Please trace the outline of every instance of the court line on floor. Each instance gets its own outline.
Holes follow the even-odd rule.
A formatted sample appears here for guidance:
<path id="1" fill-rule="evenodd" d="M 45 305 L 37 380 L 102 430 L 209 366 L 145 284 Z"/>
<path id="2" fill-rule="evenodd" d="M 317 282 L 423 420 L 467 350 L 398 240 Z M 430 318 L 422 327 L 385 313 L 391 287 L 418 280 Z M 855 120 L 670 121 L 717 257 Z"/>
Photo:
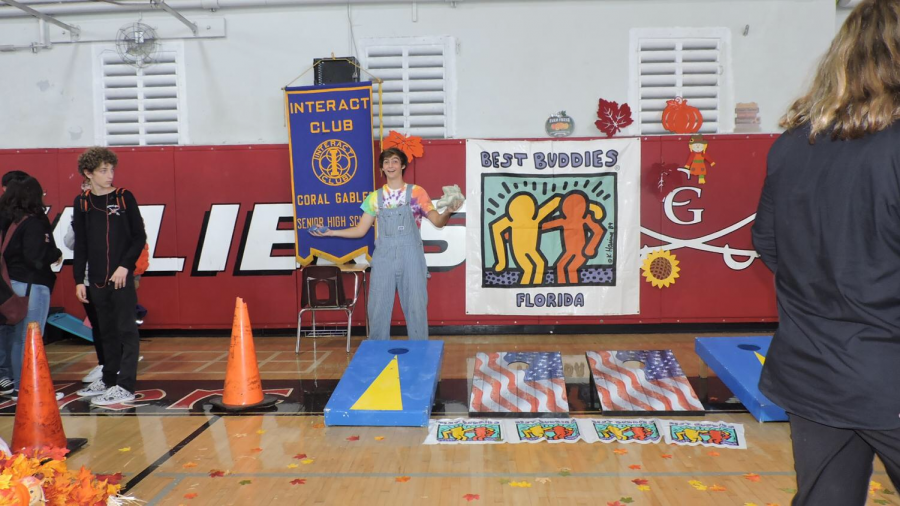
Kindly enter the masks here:
<path id="1" fill-rule="evenodd" d="M 140 472 L 125 485 L 120 493 L 126 496 L 128 491 L 137 485 L 144 479 L 168 461 L 172 457 L 185 447 L 209 428 L 222 417 L 218 415 L 214 415 L 196 429 L 146 468 Z"/>

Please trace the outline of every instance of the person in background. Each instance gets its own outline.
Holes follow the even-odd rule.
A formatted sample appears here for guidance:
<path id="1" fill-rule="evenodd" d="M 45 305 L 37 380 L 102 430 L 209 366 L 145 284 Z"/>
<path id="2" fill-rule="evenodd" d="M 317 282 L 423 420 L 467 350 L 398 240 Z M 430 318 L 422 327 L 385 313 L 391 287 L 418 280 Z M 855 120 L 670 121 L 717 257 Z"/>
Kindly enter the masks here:
<path id="1" fill-rule="evenodd" d="M 75 198 L 73 220 L 75 239 L 73 270 L 76 286 L 76 298 L 83 303 L 91 302 L 95 305 L 102 333 L 103 359 L 102 377 L 76 393 L 83 397 L 93 397 L 91 404 L 101 406 L 133 401 L 139 358 L 139 335 L 135 320 L 136 294 L 134 283 L 134 269 L 146 242 L 146 234 L 137 201 L 130 191 L 113 186 L 118 157 L 107 148 L 95 147 L 87 150 L 78 158 L 78 172 L 90 181 L 92 188 Z M 87 278 L 85 271 L 89 262 L 90 268 Z"/>
<path id="2" fill-rule="evenodd" d="M 10 358 L 7 353 L 7 346 L 0 345 L 0 395 L 11 395 L 15 390 L 15 385 L 12 378 L 13 374 L 11 366 Z M 13 181 L 20 181 L 30 177 L 27 173 L 19 170 L 14 170 L 6 172 L 2 177 L 2 193 L 6 191 L 8 185 Z"/>
<path id="3" fill-rule="evenodd" d="M 56 246 L 52 232 L 52 227 L 44 211 L 43 190 L 38 181 L 30 176 L 23 179 L 10 181 L 0 199 L 0 242 L 8 242 L 4 255 L 13 291 L 19 295 L 28 297 L 28 309 L 26 317 L 16 325 L 0 325 L 0 345 L 5 353 L 7 363 L 2 366 L 10 368 L 15 391 L 19 387 L 27 328 L 29 322 L 38 322 L 43 334 L 49 310 L 50 297 L 56 278 L 51 268 L 52 264 L 62 262 L 62 253 Z M 17 394 L 13 392 L 14 399 Z"/>
<path id="4" fill-rule="evenodd" d="M 789 414 L 797 487 L 793 506 L 861 506 L 866 504 L 875 454 L 879 457 L 896 488 L 900 483 L 900 268 L 900 127 L 900 0 L 864 0 L 850 13 L 819 66 L 809 91 L 792 105 L 780 122 L 786 130 L 769 151 L 767 173 L 753 228 L 753 244 L 775 276 L 779 326 L 773 338 L 759 382 L 760 390 Z"/>

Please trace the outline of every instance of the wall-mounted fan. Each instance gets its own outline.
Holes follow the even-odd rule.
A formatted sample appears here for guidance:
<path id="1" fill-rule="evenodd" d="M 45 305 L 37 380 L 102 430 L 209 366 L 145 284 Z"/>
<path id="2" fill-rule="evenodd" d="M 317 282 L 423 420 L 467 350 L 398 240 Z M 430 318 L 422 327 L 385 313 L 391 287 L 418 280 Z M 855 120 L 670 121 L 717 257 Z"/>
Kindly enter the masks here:
<path id="1" fill-rule="evenodd" d="M 138 21 L 124 26 L 118 30 L 116 38 L 116 49 L 121 58 L 127 63 L 136 67 L 145 67 L 155 62 L 155 56 L 159 46 L 159 42 L 155 30 L 151 27 Z"/>

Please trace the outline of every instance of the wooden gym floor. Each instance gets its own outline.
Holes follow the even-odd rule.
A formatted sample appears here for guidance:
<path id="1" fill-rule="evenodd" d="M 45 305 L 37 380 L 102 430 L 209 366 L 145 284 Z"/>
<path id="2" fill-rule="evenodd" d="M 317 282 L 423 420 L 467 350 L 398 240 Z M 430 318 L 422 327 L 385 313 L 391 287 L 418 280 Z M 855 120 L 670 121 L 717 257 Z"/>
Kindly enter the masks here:
<path id="1" fill-rule="evenodd" d="M 701 419 L 744 424 L 749 449 L 714 452 L 707 448 L 654 445 L 585 444 L 421 445 L 428 430 L 416 428 L 324 427 L 322 408 L 350 359 L 340 338 L 319 339 L 316 351 L 305 341 L 300 355 L 294 355 L 294 338 L 266 337 L 254 339 L 264 388 L 293 389 L 289 397 L 274 413 L 221 416 L 199 402 L 188 407 L 188 401 L 223 385 L 229 342 L 227 338 L 158 338 L 142 340 L 138 390 L 144 392 L 136 408 L 117 410 L 92 408 L 71 394 L 81 386 L 80 377 L 96 364 L 91 345 L 66 340 L 46 347 L 55 385 L 67 395 L 60 403 L 67 437 L 88 438 L 88 445 L 69 457 L 69 466 L 86 466 L 96 473 L 123 473 L 128 494 L 153 505 L 269 505 L 302 504 L 367 505 L 445 504 L 586 505 L 730 505 L 789 505 L 795 483 L 787 423 L 760 424 L 745 412 L 709 412 Z M 465 417 L 466 380 L 471 377 L 471 358 L 479 351 L 559 351 L 574 358 L 566 361 L 567 385 L 586 383 L 587 370 L 572 365 L 588 349 L 672 349 L 692 382 L 698 374 L 699 362 L 693 351 L 693 334 L 637 335 L 447 336 L 438 400 L 433 417 Z M 900 504 L 899 499 L 879 462 L 868 504 Z M 14 406 L 0 404 L 0 437 L 11 439 Z M 574 417 L 602 417 L 570 395 Z M 720 396 L 720 407 L 730 394 L 711 379 L 710 394 Z"/>

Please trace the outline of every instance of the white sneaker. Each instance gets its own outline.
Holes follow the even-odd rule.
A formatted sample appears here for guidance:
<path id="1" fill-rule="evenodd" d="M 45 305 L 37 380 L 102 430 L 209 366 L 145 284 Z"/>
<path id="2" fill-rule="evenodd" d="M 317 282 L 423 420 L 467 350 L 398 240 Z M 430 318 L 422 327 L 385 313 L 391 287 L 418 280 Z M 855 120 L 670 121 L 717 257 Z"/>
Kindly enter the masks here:
<path id="1" fill-rule="evenodd" d="M 97 406 L 102 406 L 127 402 L 135 399 L 135 395 L 132 393 L 119 386 L 113 386 L 102 395 L 93 398 L 90 404 Z"/>
<path id="2" fill-rule="evenodd" d="M 102 372 L 103 366 L 99 365 L 89 371 L 88 374 L 83 377 L 81 381 L 84 383 L 92 383 L 98 380 L 102 379 Z"/>
<path id="3" fill-rule="evenodd" d="M 107 392 L 108 388 L 105 384 L 102 379 L 100 379 L 93 382 L 88 386 L 77 391 L 76 394 L 81 397 L 93 397 L 102 395 Z"/>

